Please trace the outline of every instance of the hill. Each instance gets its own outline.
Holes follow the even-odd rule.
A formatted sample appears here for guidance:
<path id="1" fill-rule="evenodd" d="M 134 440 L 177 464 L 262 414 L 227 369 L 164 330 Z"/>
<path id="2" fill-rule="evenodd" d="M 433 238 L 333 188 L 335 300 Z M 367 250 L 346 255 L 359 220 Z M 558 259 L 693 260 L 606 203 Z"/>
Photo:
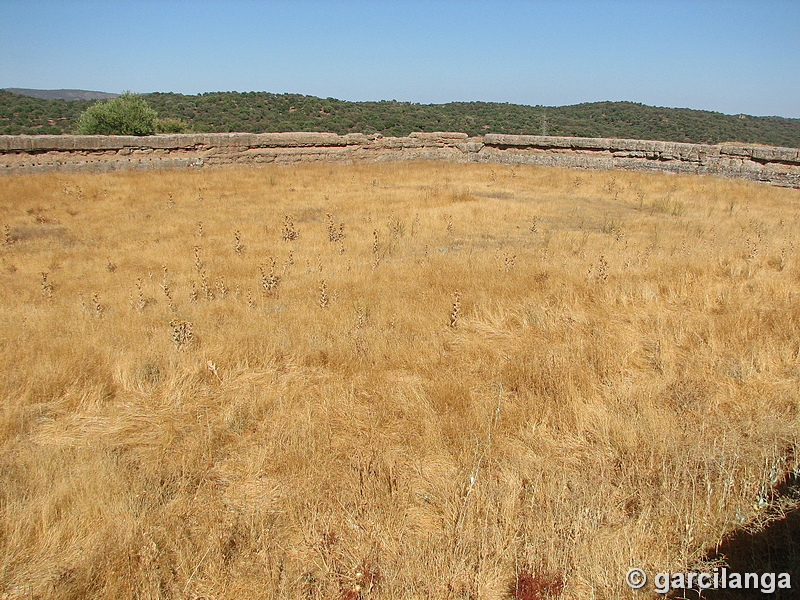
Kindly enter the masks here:
<path id="1" fill-rule="evenodd" d="M 95 91 L 71 89 L 46 90 L 18 88 L 4 88 L 4 90 L 17 94 L 43 99 L 82 100 L 103 100 L 119 96 L 119 94 Z"/>
<path id="2" fill-rule="evenodd" d="M 557 107 L 532 106 L 504 103 L 480 102 L 456 102 L 444 104 L 422 104 L 396 101 L 354 102 L 294 94 L 277 94 L 266 92 L 212 92 L 196 95 L 169 93 L 152 93 L 143 95 L 162 118 L 179 118 L 186 122 L 188 129 L 199 132 L 235 132 L 321 131 L 341 134 L 355 132 L 400 136 L 415 131 L 461 131 L 475 136 L 486 133 L 537 134 L 595 137 L 612 137 L 702 143 L 738 142 L 793 147 L 800 147 L 800 119 L 725 114 L 692 109 L 655 107 L 631 102 L 599 102 Z M 80 114 L 93 101 L 35 98 L 0 90 L 0 134 L 69 133 Z"/>

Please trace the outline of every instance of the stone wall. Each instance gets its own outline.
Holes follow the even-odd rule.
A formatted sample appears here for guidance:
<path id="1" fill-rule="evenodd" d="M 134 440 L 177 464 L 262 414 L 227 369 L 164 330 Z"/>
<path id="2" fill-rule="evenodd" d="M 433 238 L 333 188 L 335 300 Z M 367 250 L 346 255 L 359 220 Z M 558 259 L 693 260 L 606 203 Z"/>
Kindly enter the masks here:
<path id="1" fill-rule="evenodd" d="M 711 174 L 762 181 L 777 185 L 800 188 L 800 149 L 733 144 L 709 145 L 639 140 L 491 134 L 472 138 L 460 132 L 413 133 L 406 137 L 385 137 L 377 135 L 300 132 L 292 133 L 171 134 L 142 137 L 128 136 L 0 136 L 0 174 L 55 171 L 75 172 L 80 171 L 99 172 L 124 168 L 152 169 L 228 165 L 284 164 L 303 161 L 358 162 L 425 160 L 547 165 L 586 169 L 619 169 Z"/>

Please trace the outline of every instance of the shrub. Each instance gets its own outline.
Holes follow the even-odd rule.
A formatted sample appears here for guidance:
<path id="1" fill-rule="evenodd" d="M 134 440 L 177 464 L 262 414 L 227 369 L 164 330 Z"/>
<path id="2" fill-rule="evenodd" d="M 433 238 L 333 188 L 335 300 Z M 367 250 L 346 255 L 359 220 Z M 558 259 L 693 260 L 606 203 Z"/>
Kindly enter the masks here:
<path id="1" fill-rule="evenodd" d="M 76 133 L 83 134 L 118 135 L 152 135 L 155 131 L 156 113 L 140 95 L 127 91 L 118 97 L 92 105 L 81 114 L 76 126 Z"/>
<path id="2" fill-rule="evenodd" d="M 181 118 L 173 117 L 165 117 L 163 118 L 156 118 L 154 124 L 156 133 L 188 133 L 191 129 L 188 123 Z"/>

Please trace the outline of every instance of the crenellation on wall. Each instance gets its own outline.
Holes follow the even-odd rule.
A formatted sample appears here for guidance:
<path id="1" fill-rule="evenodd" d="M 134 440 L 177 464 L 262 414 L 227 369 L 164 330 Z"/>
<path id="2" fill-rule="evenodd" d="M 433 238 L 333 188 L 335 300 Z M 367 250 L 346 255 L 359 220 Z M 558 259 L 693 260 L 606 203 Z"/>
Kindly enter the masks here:
<path id="1" fill-rule="evenodd" d="M 619 169 L 709 174 L 763 181 L 776 185 L 800 187 L 800 149 L 738 144 L 717 145 L 629 139 L 497 134 L 472 137 L 460 132 L 415 132 L 403 138 L 359 133 L 342 135 L 321 132 L 165 134 L 144 137 L 128 136 L 0 136 L 0 173 L 107 171 L 118 169 L 160 169 L 273 163 L 286 164 L 306 161 L 359 162 L 422 160 L 545 165 L 584 169 Z"/>

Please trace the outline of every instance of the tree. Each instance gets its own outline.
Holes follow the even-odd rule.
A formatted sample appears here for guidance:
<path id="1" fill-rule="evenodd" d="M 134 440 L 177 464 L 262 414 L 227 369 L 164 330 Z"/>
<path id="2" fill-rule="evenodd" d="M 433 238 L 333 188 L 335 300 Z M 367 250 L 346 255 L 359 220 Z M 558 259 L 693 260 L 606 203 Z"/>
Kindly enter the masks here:
<path id="1" fill-rule="evenodd" d="M 171 117 L 159 118 L 157 117 L 154 122 L 154 128 L 157 133 L 186 133 L 190 131 L 190 127 L 188 123 L 182 119 L 177 117 Z"/>
<path id="2" fill-rule="evenodd" d="M 150 135 L 154 133 L 155 129 L 156 112 L 150 108 L 142 96 L 127 91 L 118 97 L 92 105 L 82 113 L 76 125 L 76 133 L 80 134 L 121 135 Z"/>

